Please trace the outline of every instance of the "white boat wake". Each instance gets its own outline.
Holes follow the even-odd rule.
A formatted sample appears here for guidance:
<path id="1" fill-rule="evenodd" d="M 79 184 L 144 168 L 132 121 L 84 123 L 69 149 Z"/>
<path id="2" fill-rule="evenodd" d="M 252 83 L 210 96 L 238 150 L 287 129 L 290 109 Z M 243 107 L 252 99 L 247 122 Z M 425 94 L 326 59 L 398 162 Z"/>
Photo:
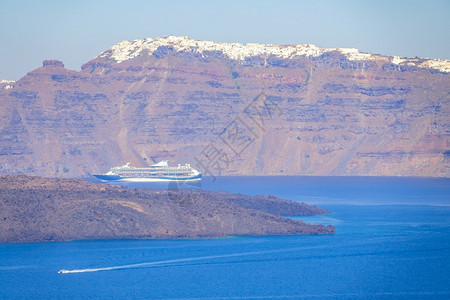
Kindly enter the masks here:
<path id="1" fill-rule="evenodd" d="M 92 268 L 78 269 L 68 270 L 62 269 L 57 272 L 61 274 L 74 273 L 96 272 L 101 271 L 119 270 L 133 268 L 164 265 L 175 263 L 196 261 L 213 259 L 220 258 L 224 258 L 246 256 L 264 254 L 293 251 L 298 250 L 305 250 L 311 248 L 321 248 L 323 247 L 301 247 L 272 250 L 260 251 L 237 253 L 227 254 L 196 257 L 175 259 L 171 260 L 166 260 L 133 264 L 124 265 L 108 267 L 96 268 Z"/>

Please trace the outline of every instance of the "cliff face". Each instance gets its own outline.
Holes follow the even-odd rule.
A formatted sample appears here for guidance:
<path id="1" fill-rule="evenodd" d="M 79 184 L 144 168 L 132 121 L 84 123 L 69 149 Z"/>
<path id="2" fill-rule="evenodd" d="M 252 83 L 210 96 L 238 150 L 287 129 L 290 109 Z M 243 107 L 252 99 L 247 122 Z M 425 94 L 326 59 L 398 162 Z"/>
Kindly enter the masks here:
<path id="1" fill-rule="evenodd" d="M 232 235 L 326 234 L 334 234 L 334 226 L 313 225 L 284 218 L 279 214 L 294 215 L 310 215 L 328 213 L 323 209 L 273 197 L 257 196 L 253 197 L 222 192 L 199 191 L 195 192 L 188 190 L 148 190 L 144 192 L 140 190 L 131 190 L 121 187 L 97 184 L 91 184 L 81 180 L 17 176 L 2 176 L 0 180 L 0 242 L 23 242 L 52 241 L 76 239 L 127 238 L 181 238 L 224 237 Z"/>
<path id="2" fill-rule="evenodd" d="M 29 73 L 18 81 L 0 90 L 0 172 L 72 177 L 107 171 L 110 167 L 128 162 L 136 166 L 145 166 L 157 160 L 167 159 L 175 163 L 189 162 L 207 175 L 361 175 L 450 176 L 449 162 L 450 64 L 447 60 L 409 59 L 361 53 L 354 49 L 324 49 L 309 45 L 290 45 L 286 46 L 226 44 L 196 41 L 183 38 L 169 37 L 119 43 L 84 65 L 80 72 L 67 70 L 59 61 L 45 61 L 42 67 Z"/>

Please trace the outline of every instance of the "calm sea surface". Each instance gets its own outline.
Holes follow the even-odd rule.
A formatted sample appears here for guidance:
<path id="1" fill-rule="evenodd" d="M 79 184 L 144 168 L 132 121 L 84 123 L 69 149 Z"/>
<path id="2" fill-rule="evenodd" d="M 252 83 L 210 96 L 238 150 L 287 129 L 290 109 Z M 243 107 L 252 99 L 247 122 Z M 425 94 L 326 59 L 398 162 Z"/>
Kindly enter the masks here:
<path id="1" fill-rule="evenodd" d="M 222 177 L 214 182 L 207 178 L 202 181 L 202 189 L 224 190 L 249 194 L 270 194 L 291 200 L 317 204 L 331 211 L 329 215 L 297 218 L 312 223 L 333 224 L 336 228 L 336 235 L 312 236 L 285 236 L 239 237 L 220 239 L 174 240 L 100 240 L 48 243 L 0 244 L 0 299 L 74 298 L 219 299 L 263 299 L 267 298 L 346 299 L 450 299 L 450 179 L 340 177 Z M 59 269 L 76 270 L 76 273 L 58 274 Z"/>

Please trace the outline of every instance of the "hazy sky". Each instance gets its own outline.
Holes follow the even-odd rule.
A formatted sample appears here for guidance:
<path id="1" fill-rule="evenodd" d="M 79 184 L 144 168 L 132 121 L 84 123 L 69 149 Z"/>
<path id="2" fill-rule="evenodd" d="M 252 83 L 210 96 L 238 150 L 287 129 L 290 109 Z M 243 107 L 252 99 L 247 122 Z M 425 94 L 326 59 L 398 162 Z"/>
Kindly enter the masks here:
<path id="1" fill-rule="evenodd" d="M 97 55 L 120 41 L 172 35 L 188 36 L 194 39 L 222 42 L 289 44 L 314 44 L 320 47 L 350 47 L 377 54 L 450 59 L 450 0 L 397 1 L 393 0 L 359 1 L 354 0 L 266 1 L 154 1 L 132 0 L 123 1 L 105 0 L 34 0 L 0 0 L 0 79 L 18 80 L 28 72 L 41 66 L 43 59 L 61 59 L 67 68 L 76 70 Z"/>

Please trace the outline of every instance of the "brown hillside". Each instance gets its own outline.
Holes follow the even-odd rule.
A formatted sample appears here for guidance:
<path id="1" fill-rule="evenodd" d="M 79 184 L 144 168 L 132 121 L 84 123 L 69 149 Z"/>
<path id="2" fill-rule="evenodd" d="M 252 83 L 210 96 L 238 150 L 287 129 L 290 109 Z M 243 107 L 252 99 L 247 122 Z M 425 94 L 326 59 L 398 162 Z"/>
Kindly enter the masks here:
<path id="1" fill-rule="evenodd" d="M 333 226 L 313 225 L 280 217 L 280 213 L 291 215 L 306 215 L 326 213 L 328 211 L 315 207 L 310 207 L 303 203 L 297 203 L 279 199 L 274 197 L 236 195 L 224 192 L 148 190 L 131 190 L 121 187 L 91 184 L 81 180 L 67 179 L 50 179 L 38 177 L 16 176 L 0 176 L 0 242 L 22 242 L 53 241 L 77 239 L 144 238 L 190 238 L 223 237 L 235 235 L 323 234 L 335 233 Z"/>

